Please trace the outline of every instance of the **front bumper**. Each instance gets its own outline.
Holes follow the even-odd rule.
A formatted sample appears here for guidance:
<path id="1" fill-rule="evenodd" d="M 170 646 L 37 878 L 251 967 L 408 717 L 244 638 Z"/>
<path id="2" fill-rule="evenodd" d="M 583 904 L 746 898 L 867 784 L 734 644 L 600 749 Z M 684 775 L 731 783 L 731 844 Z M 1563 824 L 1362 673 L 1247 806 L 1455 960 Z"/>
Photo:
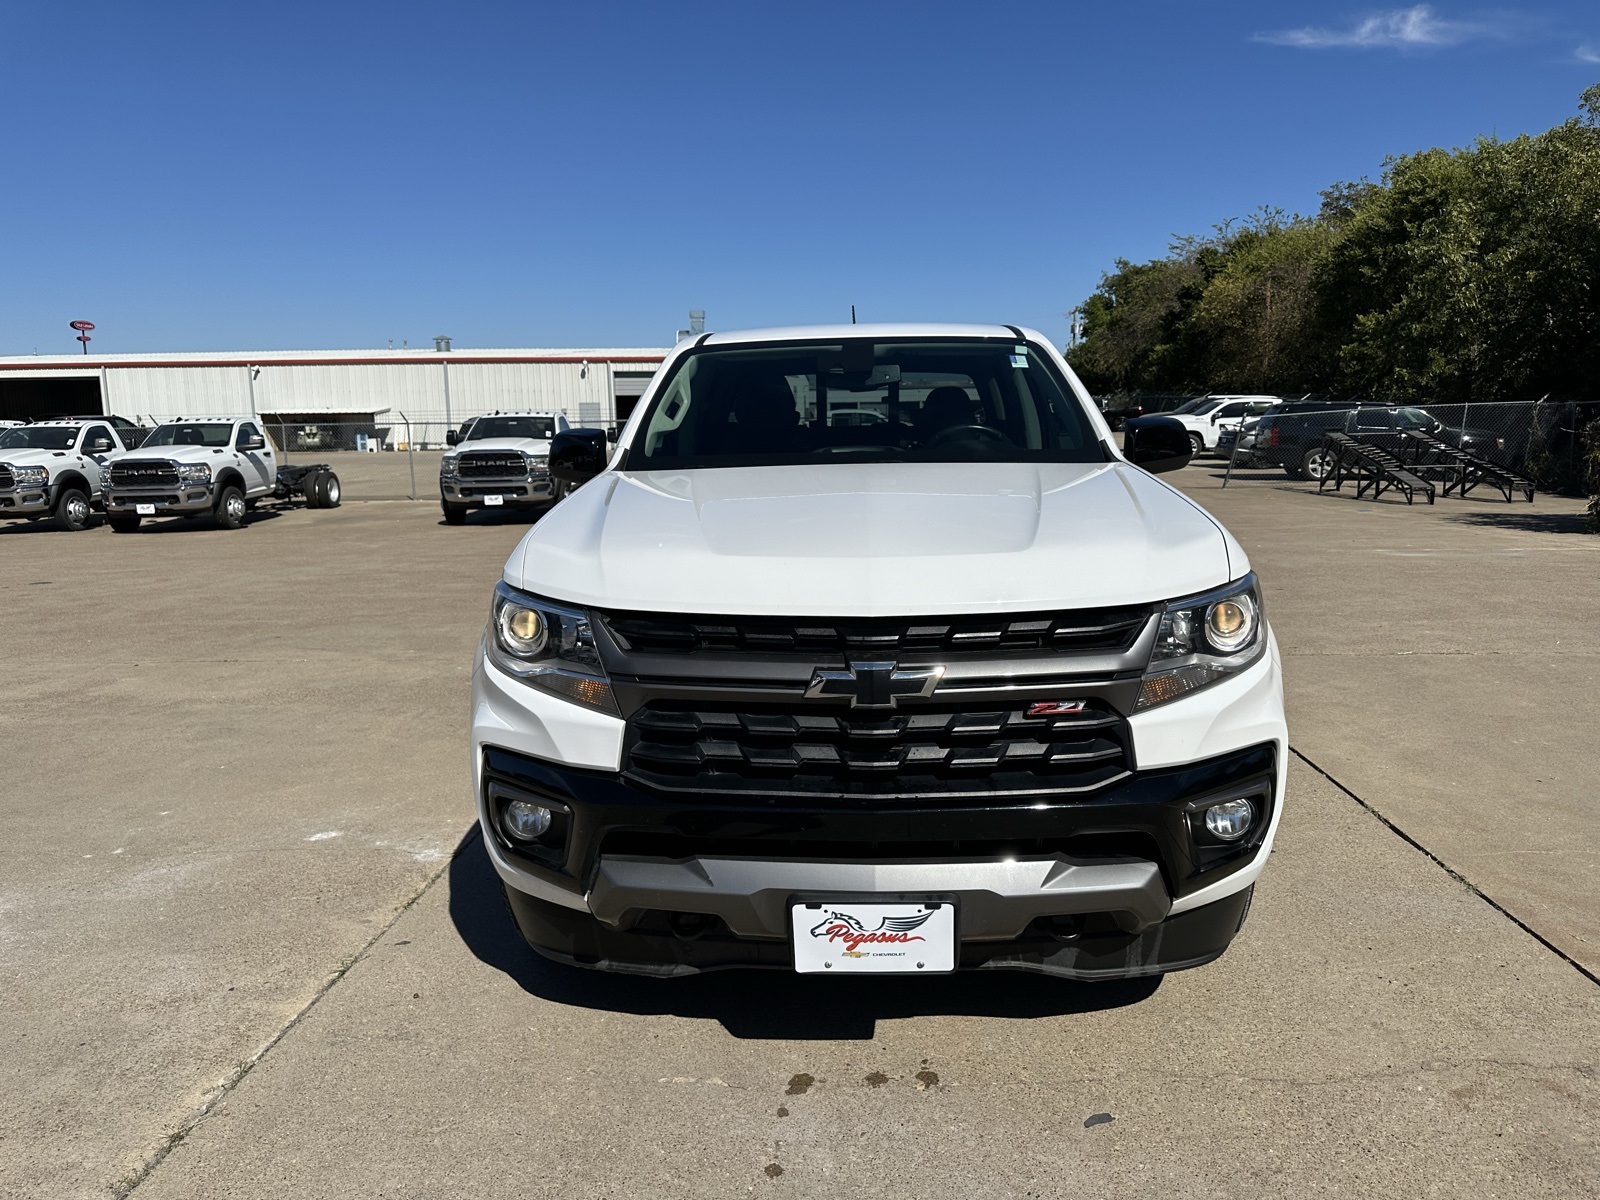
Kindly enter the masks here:
<path id="1" fill-rule="evenodd" d="M 440 476 L 441 499 L 452 506 L 467 507 L 481 507 L 485 505 L 485 497 L 492 495 L 501 496 L 507 504 L 546 504 L 555 500 L 554 483 L 547 473 L 537 472 L 524 476 L 500 478 L 450 477 Z"/>
<path id="2" fill-rule="evenodd" d="M 1281 814 L 1287 754 L 1277 646 L 1257 664 L 1233 678 L 1131 719 L 1137 770 L 1097 793 L 1008 804 L 803 806 L 700 797 L 660 797 L 621 776 L 622 722 L 527 688 L 480 659 L 474 678 L 473 741 L 477 799 L 485 843 L 520 928 L 534 947 L 553 957 L 614 970 L 674 974 L 739 965 L 792 966 L 785 915 L 792 894 L 952 895 L 958 904 L 961 967 L 1015 967 L 1086 979 L 1145 974 L 1197 965 L 1221 954 L 1242 920 L 1252 886 L 1266 862 Z M 497 826 L 498 806 L 517 795 L 548 803 L 562 814 L 560 844 L 535 855 L 516 849 Z M 1208 843 L 1197 814 L 1205 805 L 1233 795 L 1251 795 L 1263 813 L 1253 832 L 1234 848 Z"/>
<path id="3" fill-rule="evenodd" d="M 50 489 L 46 485 L 0 490 L 0 518 L 13 517 L 38 516 L 49 513 L 52 506 Z"/>
<path id="4" fill-rule="evenodd" d="M 214 484 L 181 481 L 173 485 L 148 488 L 116 488 L 106 490 L 104 501 L 106 512 L 117 517 L 137 515 L 139 505 L 154 505 L 155 513 L 146 515 L 189 515 L 210 512 L 214 506 Z"/>

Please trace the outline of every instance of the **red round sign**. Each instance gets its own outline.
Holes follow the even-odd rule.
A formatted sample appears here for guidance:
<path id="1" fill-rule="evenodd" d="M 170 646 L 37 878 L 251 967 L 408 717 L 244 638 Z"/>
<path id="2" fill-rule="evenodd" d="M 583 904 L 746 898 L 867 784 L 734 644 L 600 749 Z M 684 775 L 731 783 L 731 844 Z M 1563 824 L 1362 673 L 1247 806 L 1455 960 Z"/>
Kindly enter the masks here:
<path id="1" fill-rule="evenodd" d="M 95 327 L 94 323 L 86 320 L 75 320 L 68 323 L 70 327 L 83 332 L 92 331 Z"/>

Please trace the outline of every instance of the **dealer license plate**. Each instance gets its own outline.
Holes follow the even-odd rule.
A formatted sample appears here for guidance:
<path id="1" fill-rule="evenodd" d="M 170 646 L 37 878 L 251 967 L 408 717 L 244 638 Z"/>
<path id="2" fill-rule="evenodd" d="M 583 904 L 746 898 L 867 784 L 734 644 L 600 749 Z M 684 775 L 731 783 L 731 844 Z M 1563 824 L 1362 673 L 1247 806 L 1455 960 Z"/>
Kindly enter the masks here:
<path id="1" fill-rule="evenodd" d="M 949 902 L 823 902 L 793 902 L 791 912 L 796 972 L 805 973 L 887 973 L 924 974 L 954 971 L 956 963 L 955 905 Z"/>
<path id="2" fill-rule="evenodd" d="M 156 511 L 156 506 L 152 503 L 144 503 L 142 504 L 136 504 L 135 509 L 137 515 L 144 516 L 154 515 Z"/>
<path id="3" fill-rule="evenodd" d="M 494 494 L 484 496 L 484 503 L 488 506 L 502 506 L 504 503 L 504 495 Z"/>

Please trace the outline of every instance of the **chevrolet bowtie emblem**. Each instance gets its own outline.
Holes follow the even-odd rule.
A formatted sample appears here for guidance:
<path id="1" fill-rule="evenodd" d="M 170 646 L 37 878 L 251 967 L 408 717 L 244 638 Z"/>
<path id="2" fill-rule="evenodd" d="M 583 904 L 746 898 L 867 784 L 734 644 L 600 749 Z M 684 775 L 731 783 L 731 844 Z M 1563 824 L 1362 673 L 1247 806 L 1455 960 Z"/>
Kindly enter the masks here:
<path id="1" fill-rule="evenodd" d="M 807 698 L 824 699 L 848 699 L 851 707 L 894 708 L 902 698 L 931 696 L 944 673 L 945 666 L 900 668 L 893 662 L 857 662 L 842 670 L 816 669 L 806 691 Z"/>

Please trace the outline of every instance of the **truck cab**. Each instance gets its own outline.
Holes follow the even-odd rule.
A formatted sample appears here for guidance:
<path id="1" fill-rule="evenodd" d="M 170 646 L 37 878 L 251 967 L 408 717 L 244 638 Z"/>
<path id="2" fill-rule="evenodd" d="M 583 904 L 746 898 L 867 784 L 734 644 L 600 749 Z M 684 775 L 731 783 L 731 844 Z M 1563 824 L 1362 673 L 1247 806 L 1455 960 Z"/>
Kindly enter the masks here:
<path id="1" fill-rule="evenodd" d="M 473 508 L 520 506 L 547 509 L 561 497 L 547 469 L 552 439 L 570 428 L 566 415 L 559 412 L 496 412 L 466 421 L 461 428 L 446 434 L 451 450 L 441 459 L 440 476 L 441 509 L 446 523 L 460 526 Z"/>
<path id="2" fill-rule="evenodd" d="M 146 517 L 212 514 L 219 528 L 238 529 L 245 524 L 250 507 L 273 493 L 278 481 L 275 450 L 254 416 L 181 417 L 154 428 L 136 452 L 121 456 L 109 474 L 106 495 L 107 518 L 114 532 L 134 532 Z"/>
<path id="3" fill-rule="evenodd" d="M 88 527 L 93 510 L 103 507 L 104 484 L 107 468 L 128 450 L 112 423 L 103 418 L 52 420 L 0 430 L 0 518 L 51 519 L 59 530 L 80 531 Z"/>

